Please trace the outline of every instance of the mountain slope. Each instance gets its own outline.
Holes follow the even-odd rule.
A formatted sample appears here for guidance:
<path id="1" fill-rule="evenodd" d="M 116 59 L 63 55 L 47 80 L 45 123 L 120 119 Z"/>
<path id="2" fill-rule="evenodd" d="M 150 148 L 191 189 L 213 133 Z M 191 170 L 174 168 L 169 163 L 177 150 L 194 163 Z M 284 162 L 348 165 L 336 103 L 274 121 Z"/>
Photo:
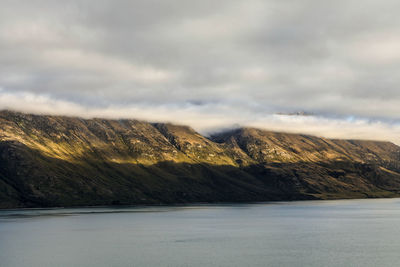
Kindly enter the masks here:
<path id="1" fill-rule="evenodd" d="M 40 116 L 2 110 L 0 117 L 0 208 L 87 205 L 180 203 L 191 202 L 249 201 L 370 197 L 385 197 L 400 196 L 400 147 L 388 142 L 345 140 L 333 140 L 304 135 L 272 132 L 249 128 L 236 129 L 207 138 L 188 127 L 161 123 L 154 124 L 135 120 L 84 119 L 58 116 Z"/>

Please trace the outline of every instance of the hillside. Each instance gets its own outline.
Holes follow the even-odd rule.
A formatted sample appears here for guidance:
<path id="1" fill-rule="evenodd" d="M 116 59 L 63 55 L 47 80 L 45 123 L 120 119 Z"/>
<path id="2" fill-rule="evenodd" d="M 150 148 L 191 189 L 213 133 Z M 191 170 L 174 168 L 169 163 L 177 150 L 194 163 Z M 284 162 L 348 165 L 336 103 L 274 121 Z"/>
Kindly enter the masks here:
<path id="1" fill-rule="evenodd" d="M 136 120 L 85 119 L 59 116 L 40 116 L 8 111 L 0 111 L 0 208 L 94 205 L 138 204 L 257 201 L 277 200 L 388 197 L 400 196 L 400 147 L 388 142 L 349 140 L 334 140 L 305 135 L 272 132 L 250 128 L 237 129 L 206 138 L 189 127 L 159 123 L 154 124 Z"/>

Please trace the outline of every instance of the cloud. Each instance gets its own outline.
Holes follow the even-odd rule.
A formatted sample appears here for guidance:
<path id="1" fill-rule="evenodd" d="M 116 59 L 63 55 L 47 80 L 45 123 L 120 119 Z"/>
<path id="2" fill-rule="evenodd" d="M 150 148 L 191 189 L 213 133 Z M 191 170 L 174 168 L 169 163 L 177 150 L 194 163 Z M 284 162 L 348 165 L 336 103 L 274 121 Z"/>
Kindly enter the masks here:
<path id="1" fill-rule="evenodd" d="M 352 0 L 324 1 L 313 0 L 283 1 L 274 0 L 224 1 L 198 0 L 134 1 L 89 0 L 79 1 L 18 1 L 4 0 L 0 12 L 0 107 L 32 112 L 87 116 L 128 117 L 158 121 L 173 121 L 190 125 L 204 132 L 236 124 L 286 131 L 303 132 L 332 137 L 350 138 L 385 139 L 398 142 L 398 125 L 400 110 L 400 42 L 399 1 Z M 317 115 L 309 117 L 275 115 L 279 112 L 287 113 L 305 111 Z"/>
<path id="2" fill-rule="evenodd" d="M 125 119 L 138 118 L 152 122 L 169 122 L 190 125 L 203 134 L 208 135 L 222 130 L 244 126 L 277 131 L 296 133 L 305 133 L 329 138 L 360 139 L 369 139 L 386 141 L 390 140 L 400 145 L 400 124 L 351 117 L 343 118 L 330 118 L 313 115 L 296 115 L 274 114 L 269 113 L 261 115 L 246 108 L 237 107 L 233 104 L 207 103 L 208 104 L 190 103 L 182 106 L 169 104 L 157 105 L 146 104 L 131 106 L 122 105 L 103 108 L 89 108 L 73 102 L 52 99 L 47 96 L 39 96 L 29 93 L 20 93 L 14 94 L 4 93 L 0 92 L 0 106 L 10 109 L 22 109 L 30 113 L 43 114 L 79 116 L 86 118 L 98 117 L 116 119 Z"/>

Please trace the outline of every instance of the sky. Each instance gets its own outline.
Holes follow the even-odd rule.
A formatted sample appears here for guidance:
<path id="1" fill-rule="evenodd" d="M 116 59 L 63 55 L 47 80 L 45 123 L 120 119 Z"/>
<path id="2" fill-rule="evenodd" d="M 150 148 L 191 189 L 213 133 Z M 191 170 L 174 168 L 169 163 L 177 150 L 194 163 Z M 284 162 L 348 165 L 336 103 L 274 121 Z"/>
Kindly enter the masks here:
<path id="1" fill-rule="evenodd" d="M 400 0 L 241 0 L 203 0 L 199 1 L 151 0 L 108 0 L 75 1 L 0 0 L 0 108 L 42 114 L 57 114 L 86 117 L 129 118 L 186 124 L 205 134 L 235 127 L 247 126 L 279 131 L 304 133 L 333 138 L 369 139 L 386 140 L 400 144 L 400 19 Z"/>

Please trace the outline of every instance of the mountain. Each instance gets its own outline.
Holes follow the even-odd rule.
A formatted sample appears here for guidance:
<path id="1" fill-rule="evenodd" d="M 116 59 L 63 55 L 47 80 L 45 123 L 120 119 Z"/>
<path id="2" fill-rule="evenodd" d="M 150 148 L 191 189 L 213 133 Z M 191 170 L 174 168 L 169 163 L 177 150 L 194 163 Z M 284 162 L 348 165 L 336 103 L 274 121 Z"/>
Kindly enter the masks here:
<path id="1" fill-rule="evenodd" d="M 135 120 L 84 119 L 72 117 L 32 115 L 9 111 L 0 111 L 0 208 L 94 205 L 145 204 L 203 202 L 225 202 L 376 197 L 391 197 L 400 196 L 400 147 L 389 142 L 326 139 L 308 135 L 279 133 L 250 128 L 242 128 L 221 133 L 208 138 L 201 135 L 189 127 L 162 123 L 151 123 Z"/>

